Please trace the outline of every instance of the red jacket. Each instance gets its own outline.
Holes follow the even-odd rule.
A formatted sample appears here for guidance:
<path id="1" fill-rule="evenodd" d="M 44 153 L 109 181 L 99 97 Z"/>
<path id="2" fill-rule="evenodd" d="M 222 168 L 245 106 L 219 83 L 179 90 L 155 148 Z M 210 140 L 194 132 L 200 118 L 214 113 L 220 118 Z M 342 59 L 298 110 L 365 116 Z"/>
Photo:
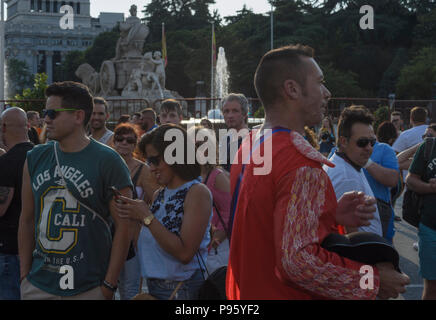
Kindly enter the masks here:
<path id="1" fill-rule="evenodd" d="M 345 258 L 323 249 L 320 244 L 328 234 L 338 232 L 335 217 L 337 203 L 333 187 L 327 175 L 322 168 L 322 164 L 333 165 L 318 152 L 297 132 L 277 132 L 267 139 L 260 149 L 261 153 L 267 149 L 267 142 L 272 146 L 272 171 L 266 175 L 254 175 L 252 170 L 263 166 L 254 164 L 255 160 L 246 165 L 241 185 L 234 219 L 226 284 L 227 299 L 262 299 L 375 299 L 379 286 L 379 278 L 376 269 L 374 273 L 374 290 L 365 290 L 360 288 L 361 275 L 359 271 L 362 264 Z M 253 131 L 242 145 L 237 154 L 238 164 L 233 164 L 231 171 L 231 188 L 233 194 L 242 166 L 242 158 L 247 159 Z"/>

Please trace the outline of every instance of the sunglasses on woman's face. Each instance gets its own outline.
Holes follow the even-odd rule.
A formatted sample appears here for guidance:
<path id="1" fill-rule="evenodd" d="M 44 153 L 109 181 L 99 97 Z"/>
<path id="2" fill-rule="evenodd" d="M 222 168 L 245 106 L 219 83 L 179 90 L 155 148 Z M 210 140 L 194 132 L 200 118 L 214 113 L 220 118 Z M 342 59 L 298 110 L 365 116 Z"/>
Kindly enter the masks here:
<path id="1" fill-rule="evenodd" d="M 376 141 L 376 139 L 374 138 L 360 138 L 356 141 L 356 145 L 361 148 L 365 148 L 368 144 L 370 144 L 372 148 L 375 145 Z"/>
<path id="2" fill-rule="evenodd" d="M 137 141 L 137 139 L 133 137 L 125 137 L 117 135 L 114 136 L 114 141 L 117 142 L 121 143 L 121 141 L 122 143 L 125 139 L 128 144 L 135 144 Z"/>
<path id="3" fill-rule="evenodd" d="M 159 155 L 157 156 L 151 156 L 147 158 L 146 162 L 150 167 L 150 165 L 154 165 L 155 167 L 159 166 L 161 160 L 161 156 Z"/>
<path id="4" fill-rule="evenodd" d="M 58 109 L 44 109 L 42 112 L 42 118 L 44 118 L 47 116 L 52 120 L 54 120 L 57 116 L 58 112 L 65 111 L 75 111 L 79 109 L 67 108 L 60 108 Z"/>

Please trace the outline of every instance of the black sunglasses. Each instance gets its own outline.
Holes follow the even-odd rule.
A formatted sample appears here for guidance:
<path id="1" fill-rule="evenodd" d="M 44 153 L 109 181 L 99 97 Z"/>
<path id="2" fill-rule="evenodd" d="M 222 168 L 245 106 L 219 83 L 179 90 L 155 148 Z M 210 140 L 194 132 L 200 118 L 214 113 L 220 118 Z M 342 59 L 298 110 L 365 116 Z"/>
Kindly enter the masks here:
<path id="1" fill-rule="evenodd" d="M 54 120 L 57 116 L 58 112 L 65 111 L 75 111 L 79 109 L 67 108 L 60 108 L 58 109 L 46 109 L 42 110 L 42 116 L 44 119 L 47 115 L 50 119 Z"/>
<path id="2" fill-rule="evenodd" d="M 156 167 L 160 164 L 161 158 L 161 156 L 159 155 L 157 156 L 152 156 L 147 158 L 146 162 L 150 167 L 150 165 L 154 165 Z"/>
<path id="3" fill-rule="evenodd" d="M 376 141 L 376 139 L 374 138 L 360 138 L 356 141 L 356 145 L 361 148 L 365 148 L 368 144 L 370 144 L 372 148 L 375 145 Z"/>
<path id="4" fill-rule="evenodd" d="M 125 139 L 128 144 L 135 144 L 137 141 L 137 139 L 133 137 L 125 137 L 117 135 L 114 136 L 114 141 L 116 142 L 120 142 L 120 143 L 124 141 Z"/>

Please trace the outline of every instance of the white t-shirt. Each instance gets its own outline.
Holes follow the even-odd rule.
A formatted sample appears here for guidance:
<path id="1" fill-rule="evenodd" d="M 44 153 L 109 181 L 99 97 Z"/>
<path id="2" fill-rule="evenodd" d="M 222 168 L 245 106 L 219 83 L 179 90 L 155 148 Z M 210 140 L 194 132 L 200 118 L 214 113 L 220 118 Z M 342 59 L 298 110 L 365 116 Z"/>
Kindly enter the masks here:
<path id="1" fill-rule="evenodd" d="M 329 160 L 335 164 L 334 168 L 324 165 L 323 168 L 329 176 L 336 194 L 337 200 L 339 200 L 344 193 L 352 191 L 359 191 L 363 192 L 367 195 L 374 197 L 373 192 L 368 182 L 362 169 L 358 171 L 350 164 L 335 153 Z M 374 219 L 371 220 L 371 225 L 358 228 L 358 231 L 371 232 L 383 236 L 381 223 L 378 210 L 377 207 L 374 215 Z"/>
<path id="2" fill-rule="evenodd" d="M 395 152 L 399 153 L 405 150 L 414 146 L 419 143 L 423 142 L 422 136 L 423 136 L 428 126 L 429 125 L 421 125 L 409 129 L 402 132 L 396 140 L 392 146 Z M 405 179 L 408 173 L 408 170 L 403 170 L 403 179 Z"/>

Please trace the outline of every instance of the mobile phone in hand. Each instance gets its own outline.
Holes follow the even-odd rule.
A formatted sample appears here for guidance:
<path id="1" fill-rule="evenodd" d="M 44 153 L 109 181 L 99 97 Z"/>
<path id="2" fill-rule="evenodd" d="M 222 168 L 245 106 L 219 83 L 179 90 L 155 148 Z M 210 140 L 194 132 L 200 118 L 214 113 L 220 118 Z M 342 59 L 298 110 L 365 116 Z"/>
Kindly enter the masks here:
<path id="1" fill-rule="evenodd" d="M 113 186 L 109 188 L 113 193 L 115 202 L 120 203 L 125 203 L 119 198 L 122 196 L 120 192 L 117 188 Z"/>

